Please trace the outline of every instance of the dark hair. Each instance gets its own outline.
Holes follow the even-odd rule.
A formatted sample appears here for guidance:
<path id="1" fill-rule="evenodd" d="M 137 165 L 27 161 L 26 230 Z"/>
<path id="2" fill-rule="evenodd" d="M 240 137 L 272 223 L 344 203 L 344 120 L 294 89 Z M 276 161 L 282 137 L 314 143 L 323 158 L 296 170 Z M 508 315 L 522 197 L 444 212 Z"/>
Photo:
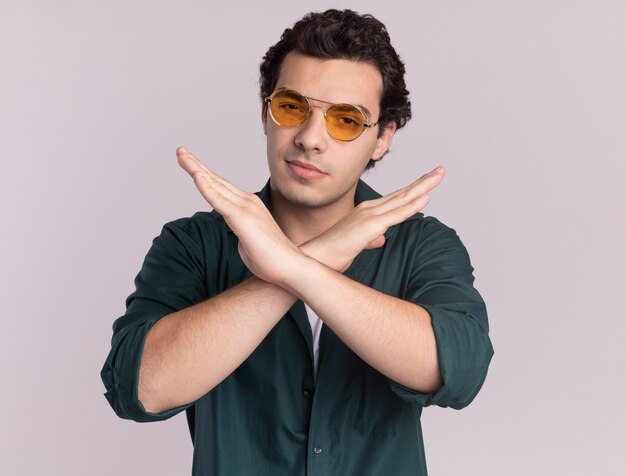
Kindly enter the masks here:
<path id="1" fill-rule="evenodd" d="M 321 13 L 308 13 L 291 28 L 287 28 L 282 34 L 280 40 L 267 51 L 260 66 L 260 94 L 262 100 L 274 91 L 285 56 L 292 51 L 311 57 L 326 59 L 346 59 L 370 63 L 377 67 L 383 79 L 383 89 L 380 101 L 379 136 L 387 124 L 394 121 L 398 129 L 402 128 L 411 117 L 411 106 L 404 78 L 405 66 L 392 46 L 385 25 L 369 14 L 361 15 L 351 10 L 341 10 L 331 9 Z M 366 170 L 374 166 L 375 161 L 369 160 Z"/>

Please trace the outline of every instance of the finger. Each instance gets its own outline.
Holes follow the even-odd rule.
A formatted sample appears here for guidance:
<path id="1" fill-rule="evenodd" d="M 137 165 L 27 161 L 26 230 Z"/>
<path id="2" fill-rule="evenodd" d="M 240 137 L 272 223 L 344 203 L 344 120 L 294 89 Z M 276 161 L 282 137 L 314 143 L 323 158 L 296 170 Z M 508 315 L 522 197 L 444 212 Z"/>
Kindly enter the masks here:
<path id="1" fill-rule="evenodd" d="M 403 205 L 392 209 L 383 214 L 370 217 L 369 227 L 370 225 L 369 231 L 364 232 L 364 235 L 371 236 L 382 235 L 391 227 L 403 222 L 427 206 L 431 199 L 430 194 L 424 194 L 419 196 L 414 200 Z"/>
<path id="2" fill-rule="evenodd" d="M 222 178 L 209 169 L 208 167 L 193 154 L 182 146 L 177 148 L 176 152 L 179 165 L 191 175 L 199 170 L 205 173 L 208 177 L 226 182 L 226 180 Z"/>
<path id="3" fill-rule="evenodd" d="M 248 194 L 225 179 L 216 174 L 212 171 L 193 154 L 184 147 L 181 146 L 176 149 L 177 158 L 180 166 L 191 175 L 198 171 L 204 172 L 207 177 L 220 183 L 233 193 L 242 197 Z"/>
<path id="4" fill-rule="evenodd" d="M 407 199 L 410 199 L 411 193 L 421 188 L 425 191 L 429 191 L 440 182 L 445 175 L 445 168 L 439 166 L 425 174 L 412 183 L 386 196 L 391 200 L 400 196 L 406 196 Z"/>
<path id="5" fill-rule="evenodd" d="M 377 199 L 371 200 L 367 202 L 373 207 L 378 207 L 382 205 L 399 196 L 405 196 L 409 191 L 413 189 L 421 183 L 425 181 L 431 177 L 437 176 L 442 174 L 445 175 L 445 169 L 440 166 L 423 175 L 418 179 L 412 183 L 386 195 Z M 386 208 L 381 210 L 386 211 Z"/>
<path id="6" fill-rule="evenodd" d="M 378 248 L 383 246 L 386 240 L 384 235 L 380 235 L 380 236 L 373 240 L 365 246 L 364 250 L 365 249 L 373 249 Z"/>
<path id="7" fill-rule="evenodd" d="M 241 190 L 226 180 L 214 173 L 209 169 L 195 156 L 183 147 L 177 148 L 177 155 L 179 163 L 192 177 L 196 186 L 206 200 L 216 209 L 221 212 L 230 213 L 228 209 L 224 208 L 225 202 L 221 201 L 222 206 L 216 206 L 215 201 L 223 198 L 237 205 L 242 205 L 249 194 Z M 217 194 L 211 192 L 216 192 Z"/>
<path id="8" fill-rule="evenodd" d="M 208 176 L 202 170 L 198 170 L 191 175 L 197 188 L 205 199 L 211 206 L 225 217 L 233 213 L 238 197 L 225 187 Z"/>
<path id="9" fill-rule="evenodd" d="M 428 193 L 441 183 L 445 174 L 445 169 L 438 167 L 411 184 L 391 194 L 386 196 L 387 200 L 376 204 L 374 214 L 384 214 L 395 209 L 409 204 L 421 196 Z"/>
<path id="10" fill-rule="evenodd" d="M 427 206 L 431 200 L 430 194 L 426 193 L 421 195 L 409 202 L 395 208 L 390 209 L 385 213 L 377 217 L 379 221 L 379 226 L 386 231 L 390 227 L 403 222 Z"/>
<path id="11" fill-rule="evenodd" d="M 191 175 L 195 172 L 199 170 L 203 171 L 207 176 L 217 176 L 207 167 L 193 154 L 184 147 L 181 146 L 176 149 L 176 153 L 179 165 Z"/>

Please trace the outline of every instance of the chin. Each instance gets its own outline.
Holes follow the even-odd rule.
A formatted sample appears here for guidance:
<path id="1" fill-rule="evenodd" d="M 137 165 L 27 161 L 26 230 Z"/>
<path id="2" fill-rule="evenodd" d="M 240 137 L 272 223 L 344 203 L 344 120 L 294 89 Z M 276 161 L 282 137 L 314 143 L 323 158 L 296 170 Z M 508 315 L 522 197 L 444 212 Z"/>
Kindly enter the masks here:
<path id="1" fill-rule="evenodd" d="M 341 191 L 335 190 L 334 193 L 325 193 L 320 190 L 314 190 L 304 185 L 297 185 L 294 187 L 276 187 L 275 192 L 282 197 L 283 200 L 294 206 L 311 209 L 317 209 L 333 207 L 341 207 L 345 206 L 344 201 L 351 190 Z M 353 206 L 353 200 L 351 197 L 350 202 Z"/>
<path id="2" fill-rule="evenodd" d="M 284 190 L 280 188 L 275 189 L 282 197 L 286 201 L 293 205 L 310 208 L 316 208 L 325 206 L 333 202 L 332 200 L 318 195 L 309 190 L 301 189 L 303 190 Z"/>
<path id="3" fill-rule="evenodd" d="M 339 204 L 344 196 L 349 190 L 340 190 L 334 189 L 335 185 L 331 177 L 324 178 L 324 183 L 318 182 L 311 182 L 294 176 L 287 170 L 274 170 L 270 167 L 271 178 L 270 179 L 272 190 L 286 202 L 294 206 L 313 209 L 327 207 L 335 204 Z"/>

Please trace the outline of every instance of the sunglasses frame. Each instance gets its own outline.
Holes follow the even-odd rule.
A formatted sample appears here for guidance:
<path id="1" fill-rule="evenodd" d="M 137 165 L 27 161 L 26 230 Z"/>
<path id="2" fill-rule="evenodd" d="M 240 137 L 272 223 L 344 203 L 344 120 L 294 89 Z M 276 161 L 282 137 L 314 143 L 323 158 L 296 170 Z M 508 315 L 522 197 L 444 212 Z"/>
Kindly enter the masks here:
<path id="1" fill-rule="evenodd" d="M 350 142 L 355 140 L 362 136 L 369 128 L 376 126 L 378 122 L 373 123 L 369 122 L 370 118 L 366 111 L 361 106 L 344 103 L 334 103 L 306 96 L 297 91 L 286 88 L 279 88 L 270 95 L 264 98 L 264 102 L 266 103 L 271 118 L 276 125 L 283 127 L 297 127 L 305 123 L 309 118 L 313 108 L 318 108 L 323 110 L 326 130 L 331 137 L 342 142 Z M 363 130 L 355 137 L 351 139 L 340 139 L 334 136 L 328 128 L 329 120 L 326 113 L 331 108 L 337 106 L 347 106 L 355 108 L 364 118 Z M 307 113 L 304 119 L 300 122 L 291 126 L 289 126 L 279 123 L 274 116 L 271 109 L 270 104 L 275 95 L 282 92 L 288 92 L 302 97 L 307 106 Z M 325 108 L 311 105 L 310 100 L 327 104 L 329 105 Z"/>

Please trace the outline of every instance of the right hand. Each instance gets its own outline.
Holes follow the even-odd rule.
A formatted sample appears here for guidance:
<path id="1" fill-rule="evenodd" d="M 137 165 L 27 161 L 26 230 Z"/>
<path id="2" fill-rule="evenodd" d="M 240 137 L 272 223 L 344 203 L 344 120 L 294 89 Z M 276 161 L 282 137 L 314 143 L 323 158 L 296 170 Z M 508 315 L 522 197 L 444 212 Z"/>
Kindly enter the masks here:
<path id="1" fill-rule="evenodd" d="M 302 250 L 292 243 L 280 228 L 269 211 L 257 195 L 243 191 L 225 179 L 217 175 L 188 150 L 180 146 L 176 151 L 179 164 L 193 179 L 198 190 L 209 204 L 222 215 L 229 227 L 239 238 L 238 251 L 246 267 L 255 275 L 265 281 L 276 284 L 281 283 L 289 276 L 293 275 L 292 271 L 300 269 L 301 259 L 308 259 Z"/>

